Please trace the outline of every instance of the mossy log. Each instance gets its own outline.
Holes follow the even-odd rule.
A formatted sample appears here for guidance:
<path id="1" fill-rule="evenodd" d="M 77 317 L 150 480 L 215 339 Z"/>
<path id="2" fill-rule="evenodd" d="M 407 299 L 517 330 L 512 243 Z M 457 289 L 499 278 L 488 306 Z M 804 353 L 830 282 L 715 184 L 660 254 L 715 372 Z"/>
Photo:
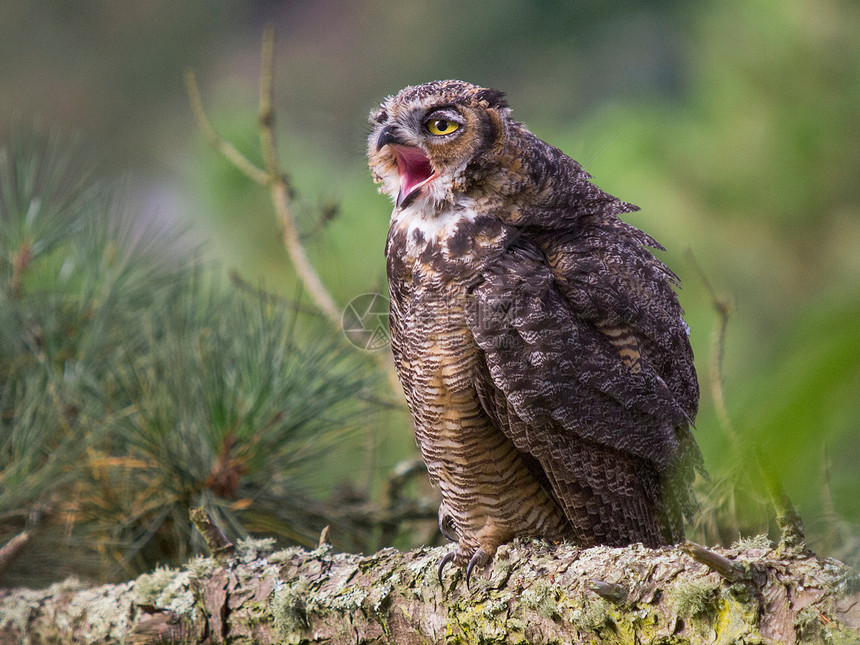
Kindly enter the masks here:
<path id="1" fill-rule="evenodd" d="M 785 643 L 808 642 L 860 643 L 860 584 L 856 573 L 837 561 L 805 553 L 781 553 L 761 542 L 697 553 L 677 546 L 651 550 L 639 546 L 583 549 L 540 542 L 516 542 L 501 549 L 492 564 L 474 577 L 468 590 L 461 571 L 447 569 L 440 587 L 436 566 L 448 548 L 426 548 L 408 552 L 386 549 L 369 556 L 334 553 L 326 544 L 313 551 L 294 547 L 272 553 L 271 541 L 247 541 L 222 558 L 196 558 L 181 570 L 160 569 L 129 582 L 92 588 L 68 581 L 42 590 L 0 589 L 0 643 L 400 643 Z"/>

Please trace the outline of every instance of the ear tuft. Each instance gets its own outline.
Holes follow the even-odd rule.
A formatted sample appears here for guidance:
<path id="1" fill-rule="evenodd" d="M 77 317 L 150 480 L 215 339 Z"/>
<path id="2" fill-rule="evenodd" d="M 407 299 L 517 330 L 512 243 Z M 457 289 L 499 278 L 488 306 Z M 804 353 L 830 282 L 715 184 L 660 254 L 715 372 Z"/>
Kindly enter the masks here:
<path id="1" fill-rule="evenodd" d="M 505 93 L 498 90 L 486 88 L 476 92 L 475 97 L 478 101 L 485 101 L 488 105 L 488 107 L 500 109 L 509 107 L 505 98 Z"/>

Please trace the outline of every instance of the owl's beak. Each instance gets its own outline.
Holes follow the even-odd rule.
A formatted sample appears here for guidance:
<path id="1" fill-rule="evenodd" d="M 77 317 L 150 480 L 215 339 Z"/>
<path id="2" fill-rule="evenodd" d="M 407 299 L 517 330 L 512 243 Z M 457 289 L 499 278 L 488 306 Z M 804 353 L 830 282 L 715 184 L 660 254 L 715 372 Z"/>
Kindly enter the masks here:
<path id="1" fill-rule="evenodd" d="M 396 127 L 390 124 L 384 127 L 379 133 L 376 144 L 376 150 L 379 151 L 386 145 L 391 144 L 407 145 L 398 136 Z"/>
<path id="2" fill-rule="evenodd" d="M 400 187 L 395 203 L 397 208 L 401 208 L 407 205 L 412 198 L 417 195 L 421 188 L 434 179 L 436 175 L 427 156 L 420 148 L 407 145 L 397 136 L 397 131 L 393 125 L 388 125 L 380 131 L 377 140 L 377 150 L 381 150 L 387 144 L 396 155 Z"/>

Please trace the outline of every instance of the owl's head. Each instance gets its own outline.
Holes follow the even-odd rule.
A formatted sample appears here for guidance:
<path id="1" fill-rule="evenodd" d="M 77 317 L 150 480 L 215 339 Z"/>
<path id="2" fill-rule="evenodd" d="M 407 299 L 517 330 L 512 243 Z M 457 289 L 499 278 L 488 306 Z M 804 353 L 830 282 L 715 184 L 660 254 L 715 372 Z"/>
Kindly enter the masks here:
<path id="1" fill-rule="evenodd" d="M 376 181 L 381 184 L 380 191 L 390 196 L 399 210 L 419 198 L 439 203 L 451 200 L 469 163 L 492 149 L 501 140 L 509 111 L 502 92 L 454 80 L 448 80 L 407 87 L 394 96 L 388 98 L 369 116 L 373 127 L 368 144 L 369 164 Z"/>

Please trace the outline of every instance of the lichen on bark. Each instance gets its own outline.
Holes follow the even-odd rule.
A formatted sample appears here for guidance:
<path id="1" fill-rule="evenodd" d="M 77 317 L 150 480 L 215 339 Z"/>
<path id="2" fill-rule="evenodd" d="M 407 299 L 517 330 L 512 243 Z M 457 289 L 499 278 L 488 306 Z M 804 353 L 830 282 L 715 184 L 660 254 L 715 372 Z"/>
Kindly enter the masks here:
<path id="1" fill-rule="evenodd" d="M 581 643 L 860 643 L 860 582 L 855 572 L 838 562 L 805 552 L 780 553 L 760 541 L 747 543 L 740 548 L 714 550 L 744 574 L 731 581 L 675 546 L 652 550 L 640 546 L 582 549 L 536 541 L 518 541 L 501 549 L 493 563 L 473 578 L 472 589 L 467 589 L 461 572 L 448 569 L 440 588 L 435 569 L 446 548 L 428 548 L 405 552 L 387 548 L 369 556 L 335 553 L 328 544 L 312 551 L 293 547 L 272 553 L 271 542 L 242 542 L 222 564 L 211 558 L 196 558 L 181 570 L 160 569 L 127 583 L 86 589 L 68 582 L 41 590 L 0 590 L 0 643 L 57 642 L 110 643 L 202 642 L 207 643 Z"/>

